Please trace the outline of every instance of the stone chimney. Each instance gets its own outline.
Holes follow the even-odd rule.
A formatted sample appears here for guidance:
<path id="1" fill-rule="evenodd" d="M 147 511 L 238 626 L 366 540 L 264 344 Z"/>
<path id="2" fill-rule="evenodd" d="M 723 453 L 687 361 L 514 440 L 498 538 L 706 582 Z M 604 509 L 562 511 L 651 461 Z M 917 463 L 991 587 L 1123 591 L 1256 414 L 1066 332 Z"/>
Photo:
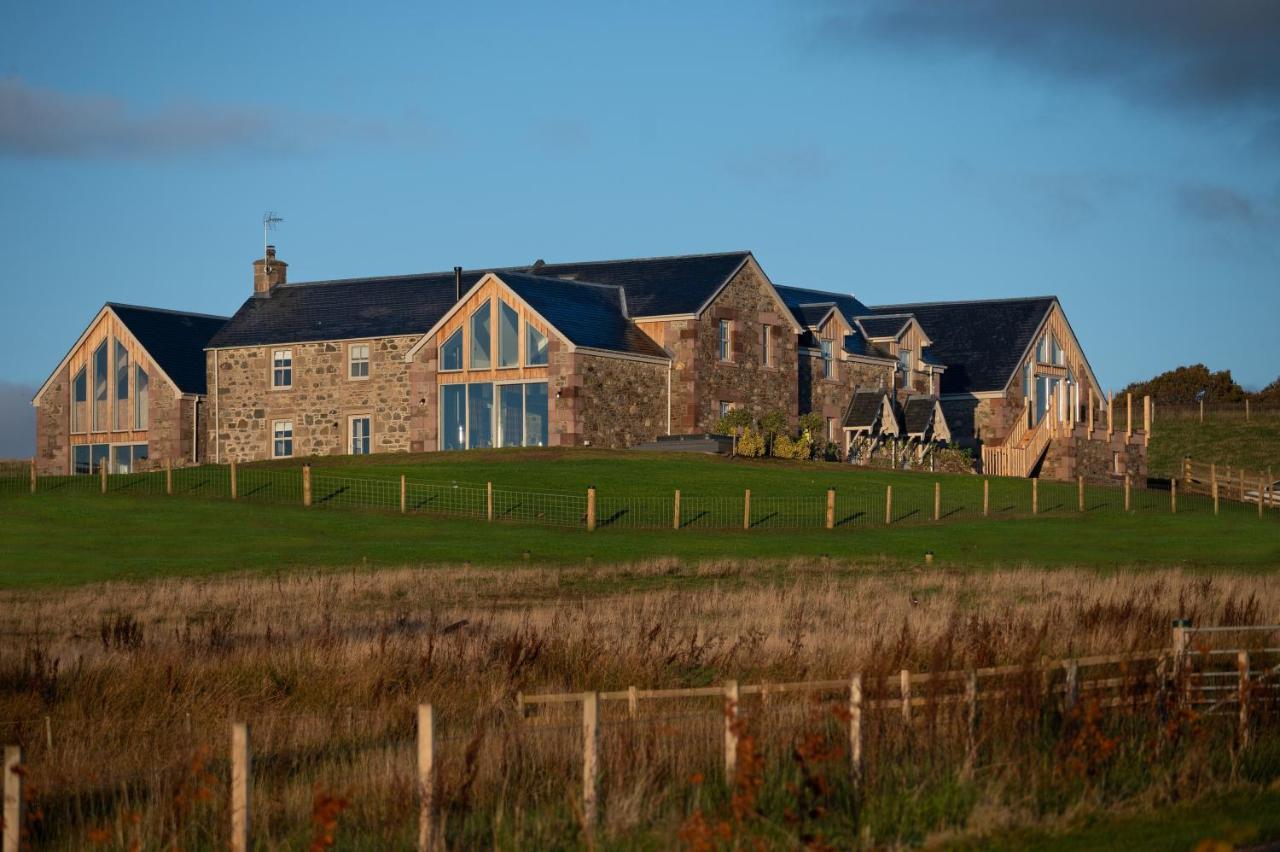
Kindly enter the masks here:
<path id="1" fill-rule="evenodd" d="M 286 278 L 287 263 L 277 259 L 275 246 L 267 245 L 264 258 L 253 261 L 254 275 L 254 296 L 267 297 L 274 287 L 285 284 Z"/>

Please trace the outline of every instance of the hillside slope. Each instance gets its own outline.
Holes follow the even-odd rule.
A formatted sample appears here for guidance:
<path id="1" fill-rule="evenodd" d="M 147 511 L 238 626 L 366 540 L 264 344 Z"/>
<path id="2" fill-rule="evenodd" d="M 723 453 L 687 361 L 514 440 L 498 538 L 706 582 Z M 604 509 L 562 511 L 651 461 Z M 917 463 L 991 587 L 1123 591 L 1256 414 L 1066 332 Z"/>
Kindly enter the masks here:
<path id="1" fill-rule="evenodd" d="M 1200 462 L 1243 467 L 1252 470 L 1265 470 L 1269 467 L 1280 476 L 1280 416 L 1269 415 L 1264 417 L 1256 416 L 1247 424 L 1243 417 L 1213 417 L 1202 424 L 1195 418 L 1156 420 L 1149 448 L 1150 475 L 1160 477 L 1175 475 L 1184 456 Z"/>

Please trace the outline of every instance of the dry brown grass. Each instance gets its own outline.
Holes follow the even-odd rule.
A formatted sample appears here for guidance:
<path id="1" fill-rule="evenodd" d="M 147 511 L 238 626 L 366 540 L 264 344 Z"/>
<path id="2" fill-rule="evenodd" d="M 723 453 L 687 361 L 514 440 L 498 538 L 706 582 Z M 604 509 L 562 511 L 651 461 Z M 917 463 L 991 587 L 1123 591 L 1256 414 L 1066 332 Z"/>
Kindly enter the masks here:
<path id="1" fill-rule="evenodd" d="M 441 735 L 448 817 L 465 836 L 538 845 L 572 834 L 577 744 L 574 718 L 546 713 L 544 724 L 519 734 L 513 727 L 515 693 L 710 684 L 729 677 L 748 682 L 847 677 L 851 672 L 932 671 L 1168 646 L 1170 619 L 1187 616 L 1204 625 L 1280 621 L 1280 584 L 1258 575 L 1207 577 L 1171 571 L 1106 576 L 1084 571 L 961 573 L 888 572 L 811 563 L 772 565 L 656 562 L 623 567 L 407 570 L 182 580 L 0 594 L 0 732 L 25 744 L 44 823 L 39 835 L 74 846 L 96 827 L 126 846 L 130 837 L 198 846 L 221 843 L 224 771 L 209 762 L 225 753 L 227 720 L 248 718 L 254 725 L 258 830 L 280 841 L 307 836 L 309 816 L 324 802 L 326 819 L 360 828 L 374 847 L 407 839 L 414 815 L 411 746 L 413 708 L 422 701 L 434 703 Z M 646 825 L 673 826 L 689 802 L 670 790 L 672 774 L 715 764 L 717 719 L 703 715 L 677 727 L 657 725 L 642 736 L 607 735 L 607 828 L 613 837 Z M 352 800 L 350 811 L 329 814 L 335 797 Z M 53 732 L 53 751 L 45 748 L 45 716 Z"/>

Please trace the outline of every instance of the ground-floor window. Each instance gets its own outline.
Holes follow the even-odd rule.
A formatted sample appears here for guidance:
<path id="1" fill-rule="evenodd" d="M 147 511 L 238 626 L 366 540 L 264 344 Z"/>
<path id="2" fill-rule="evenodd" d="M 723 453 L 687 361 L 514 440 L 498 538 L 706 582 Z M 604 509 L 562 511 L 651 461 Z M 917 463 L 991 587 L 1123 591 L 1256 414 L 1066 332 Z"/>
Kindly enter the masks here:
<path id="1" fill-rule="evenodd" d="M 517 383 L 457 383 L 441 385 L 440 403 L 440 447 L 445 450 L 522 446 L 546 446 L 548 441 L 549 405 L 547 382 L 521 382 Z"/>
<path id="2" fill-rule="evenodd" d="M 145 461 L 149 456 L 149 448 L 147 444 L 128 444 L 122 445 L 100 444 L 77 444 L 72 447 L 72 472 L 76 475 L 97 473 L 103 465 L 107 466 L 109 474 L 133 473 L 139 462 Z"/>
<path id="3" fill-rule="evenodd" d="M 353 455 L 371 454 L 371 418 L 364 415 L 349 417 L 350 451 Z"/>
<path id="4" fill-rule="evenodd" d="M 291 420 L 278 420 L 273 422 L 273 457 L 278 458 L 292 457 L 293 453 L 293 424 Z"/>

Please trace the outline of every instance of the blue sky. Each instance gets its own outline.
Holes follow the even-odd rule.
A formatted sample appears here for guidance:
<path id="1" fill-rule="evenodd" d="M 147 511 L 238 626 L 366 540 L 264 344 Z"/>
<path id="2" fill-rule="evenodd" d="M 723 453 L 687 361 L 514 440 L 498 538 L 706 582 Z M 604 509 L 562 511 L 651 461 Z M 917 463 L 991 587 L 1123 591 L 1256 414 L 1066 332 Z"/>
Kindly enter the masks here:
<path id="1" fill-rule="evenodd" d="M 7 322 L 0 343 L 0 417 L 44 378 L 105 300 L 230 314 L 250 291 L 250 262 L 261 253 L 260 217 L 270 208 L 285 218 L 274 238 L 294 280 L 581 259 L 751 249 L 777 283 L 846 290 L 871 303 L 1052 293 L 1059 295 L 1103 383 L 1115 387 L 1186 362 L 1231 369 L 1246 386 L 1262 386 L 1280 371 L 1274 352 L 1280 305 L 1280 32 L 1280 3 L 1082 0 L 1068 4 L 983 0 L 960 4 L 916 0 L 778 3 L 554 4 L 163 4 L 7 3 L 0 38 L 0 245 Z M 0 448 L 0 456 L 29 454 L 30 439 Z"/>

